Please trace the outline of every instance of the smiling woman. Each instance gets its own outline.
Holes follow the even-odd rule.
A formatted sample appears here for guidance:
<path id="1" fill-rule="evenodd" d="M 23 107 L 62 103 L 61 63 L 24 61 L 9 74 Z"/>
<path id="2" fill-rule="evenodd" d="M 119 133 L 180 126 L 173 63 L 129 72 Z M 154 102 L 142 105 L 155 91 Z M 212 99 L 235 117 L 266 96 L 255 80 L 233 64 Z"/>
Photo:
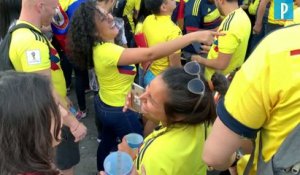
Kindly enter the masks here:
<path id="1" fill-rule="evenodd" d="M 95 96 L 94 104 L 97 118 L 102 122 L 103 126 L 101 134 L 101 141 L 98 148 L 97 157 L 97 162 L 98 170 L 103 170 L 103 162 L 105 158 L 113 148 L 117 146 L 118 140 L 128 133 L 137 133 L 142 134 L 143 130 L 139 114 L 130 110 L 122 113 L 122 109 L 125 103 L 127 93 L 130 91 L 136 72 L 136 68 L 134 64 L 145 61 L 154 60 L 170 54 L 195 41 L 204 43 L 211 44 L 215 33 L 205 31 L 195 32 L 172 41 L 147 48 L 124 48 L 115 44 L 114 40 L 118 33 L 118 29 L 116 26 L 112 16 L 108 13 L 108 9 L 100 6 L 98 2 L 94 1 L 88 1 L 80 6 L 74 14 L 71 23 L 68 34 L 68 49 L 70 56 L 75 64 L 83 68 L 94 67 L 100 87 L 99 95 Z"/>
<path id="2" fill-rule="evenodd" d="M 29 73 L 6 72 L 0 74 L 0 159 L 0 175 L 25 175 L 28 173 L 42 175 L 58 175 L 59 173 L 54 167 L 53 163 L 54 150 L 53 146 L 55 146 L 60 142 L 61 136 L 62 119 L 61 116 L 68 113 L 60 107 L 51 86 L 49 81 L 44 77 L 40 75 Z"/>
<path id="3" fill-rule="evenodd" d="M 210 129 L 209 125 L 213 122 L 216 117 L 215 105 L 213 97 L 213 93 L 203 75 L 200 75 L 200 67 L 198 63 L 194 62 L 189 62 L 184 68 L 169 68 L 153 80 L 147 88 L 145 93 L 140 96 L 142 103 L 142 112 L 149 119 L 153 121 L 158 121 L 160 124 L 153 132 L 146 137 L 143 144 L 136 155 L 134 150 L 130 149 L 125 140 L 118 146 L 119 150 L 129 153 L 134 159 L 138 174 L 142 174 L 142 168 L 144 167 L 147 175 L 164 174 L 177 175 L 181 174 L 202 175 L 206 175 L 206 166 L 201 157 L 203 151 L 204 143 Z"/>

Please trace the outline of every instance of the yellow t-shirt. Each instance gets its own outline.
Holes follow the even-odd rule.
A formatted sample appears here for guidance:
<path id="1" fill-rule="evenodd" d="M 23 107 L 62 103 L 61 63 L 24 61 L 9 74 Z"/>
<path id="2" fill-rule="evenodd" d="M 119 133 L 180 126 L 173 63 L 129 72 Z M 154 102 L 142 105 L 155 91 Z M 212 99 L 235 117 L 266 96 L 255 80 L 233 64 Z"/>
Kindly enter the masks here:
<path id="1" fill-rule="evenodd" d="M 225 17 L 220 26 L 217 30 L 226 34 L 223 36 L 215 37 L 213 44 L 208 54 L 208 59 L 216 59 L 219 52 L 227 54 L 232 54 L 230 62 L 227 68 L 221 72 L 225 75 L 231 72 L 242 65 L 244 61 L 247 48 L 248 44 L 249 37 L 251 32 L 251 23 L 249 18 L 242 8 L 238 8 Z M 205 69 L 205 76 L 209 81 L 215 70 L 207 67 Z"/>
<path id="2" fill-rule="evenodd" d="M 66 98 L 66 86 L 64 77 L 63 72 L 60 65 L 60 59 L 56 50 L 46 38 L 47 37 L 42 37 L 26 28 L 22 28 L 13 32 L 9 53 L 10 58 L 14 66 L 16 71 L 25 72 L 32 72 L 44 70 L 51 69 L 51 75 L 52 83 L 55 89 L 61 97 Z M 39 29 L 29 23 L 22 21 L 17 21 L 17 24 L 25 23 L 33 27 L 37 30 L 40 31 Z M 47 43 L 48 42 L 51 47 L 50 52 Z"/>
<path id="3" fill-rule="evenodd" d="M 139 11 L 140 9 L 141 0 L 127 0 L 126 3 L 125 8 L 124 6 L 123 16 L 127 16 L 128 19 L 133 33 L 134 33 L 135 29 L 134 20 L 133 22 L 133 17 L 134 11 Z"/>
<path id="4" fill-rule="evenodd" d="M 289 20 L 285 22 L 285 26 L 288 26 L 294 24 L 299 24 L 300 22 L 300 7 L 298 7 L 294 9 L 294 16 L 293 20 L 289 21 Z"/>
<path id="5" fill-rule="evenodd" d="M 260 0 L 254 0 L 254 1 L 249 3 L 249 5 L 248 10 L 249 14 L 254 15 L 252 16 L 256 15 L 258 7 Z"/>
<path id="6" fill-rule="evenodd" d="M 134 64 L 126 66 L 117 66 L 118 62 L 121 55 L 124 50 L 124 48 L 113 43 L 106 43 L 100 44 L 99 42 L 93 49 L 93 57 L 95 72 L 100 86 L 99 95 L 102 101 L 108 105 L 118 107 L 124 106 L 126 98 L 126 96 L 130 90 L 136 73 L 136 68 Z"/>
<path id="7" fill-rule="evenodd" d="M 202 154 L 205 138 L 205 128 L 203 124 L 199 124 L 195 125 L 175 125 L 174 127 L 166 129 L 165 127 L 153 132 L 146 138 L 144 142 L 135 161 L 136 166 L 138 170 L 139 174 L 141 174 L 141 166 L 144 165 L 147 174 L 152 175 L 206 175 L 206 166 L 202 159 Z"/>
<path id="8" fill-rule="evenodd" d="M 245 136 L 256 132 L 260 128 L 262 140 L 262 154 L 264 161 L 269 161 L 276 152 L 280 145 L 291 130 L 300 123 L 300 75 L 299 71 L 300 63 L 300 48 L 299 44 L 300 37 L 299 33 L 300 29 L 300 25 L 280 29 L 270 34 L 260 43 L 241 68 L 236 74 L 225 97 L 225 107 L 229 114 L 228 116 L 218 110 L 218 114 L 223 123 L 238 134 L 242 135 L 241 131 L 246 127 L 249 132 L 244 133 Z M 241 124 L 233 126 L 231 122 L 236 120 Z"/>
<path id="9" fill-rule="evenodd" d="M 149 47 L 153 46 L 157 44 L 176 39 L 177 38 L 182 36 L 182 33 L 179 27 L 171 21 L 171 16 L 163 16 L 149 15 L 144 21 L 142 30 L 146 37 L 147 41 Z M 164 57 L 159 59 L 152 62 L 150 69 L 154 75 L 157 75 L 169 67 L 169 61 L 168 57 Z M 179 50 L 174 53 L 180 53 L 180 50 Z"/>

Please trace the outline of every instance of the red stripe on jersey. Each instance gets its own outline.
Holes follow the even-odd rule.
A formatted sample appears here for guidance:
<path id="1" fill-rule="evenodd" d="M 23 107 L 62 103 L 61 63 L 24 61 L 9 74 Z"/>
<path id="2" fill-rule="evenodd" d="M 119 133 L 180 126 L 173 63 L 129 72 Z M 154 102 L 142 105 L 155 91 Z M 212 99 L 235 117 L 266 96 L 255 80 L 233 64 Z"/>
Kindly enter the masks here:
<path id="1" fill-rule="evenodd" d="M 186 28 L 187 32 L 194 32 L 199 30 L 199 28 L 195 27 L 187 26 Z"/>
<path id="2" fill-rule="evenodd" d="M 184 8 L 185 4 L 184 0 L 180 0 L 179 4 L 179 8 L 178 12 L 177 21 L 179 19 L 183 19 L 184 17 Z"/>
<path id="3" fill-rule="evenodd" d="M 295 49 L 297 50 L 291 50 L 290 53 L 291 56 L 298 55 L 300 54 L 300 49 Z"/>

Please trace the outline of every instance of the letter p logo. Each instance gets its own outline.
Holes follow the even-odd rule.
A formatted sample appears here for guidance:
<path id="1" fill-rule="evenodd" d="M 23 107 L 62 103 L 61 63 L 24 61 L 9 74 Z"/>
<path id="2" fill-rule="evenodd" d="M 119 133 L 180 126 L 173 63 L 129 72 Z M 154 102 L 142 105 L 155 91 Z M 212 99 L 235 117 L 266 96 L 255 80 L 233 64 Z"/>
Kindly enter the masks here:
<path id="1" fill-rule="evenodd" d="M 274 18 L 277 20 L 292 20 L 293 18 L 293 0 L 274 0 Z"/>

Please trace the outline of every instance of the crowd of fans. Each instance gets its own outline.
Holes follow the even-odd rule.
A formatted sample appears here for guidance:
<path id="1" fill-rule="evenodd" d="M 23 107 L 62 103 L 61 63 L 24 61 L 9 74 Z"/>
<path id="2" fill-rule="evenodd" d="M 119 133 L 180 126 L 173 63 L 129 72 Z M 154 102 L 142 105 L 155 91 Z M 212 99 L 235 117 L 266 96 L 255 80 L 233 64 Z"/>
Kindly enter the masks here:
<path id="1" fill-rule="evenodd" d="M 297 133 L 300 120 L 300 44 L 300 0 L 293 1 L 293 19 L 276 19 L 276 0 L 268 0 L 130 0 L 0 0 L 0 37 L 1 49 L 8 42 L 7 58 L 0 58 L 0 64 L 10 63 L 12 70 L 0 70 L 0 175 L 73 175 L 75 166 L 80 162 L 80 156 L 78 142 L 84 138 L 88 130 L 81 120 L 88 116 L 94 117 L 98 132 L 97 171 L 101 174 L 105 174 L 103 164 L 110 152 L 118 150 L 129 154 L 134 162 L 132 174 L 162 175 L 177 175 L 181 174 L 204 175 L 211 170 L 218 170 L 222 174 L 257 174 L 300 173 L 299 149 L 292 149 L 294 155 L 281 159 L 282 146 L 291 135 Z M 131 90 L 133 82 L 146 89 L 139 99 L 142 113 L 131 109 Z M 123 137 L 130 133 L 138 133 L 145 138 L 139 149 L 131 149 Z M 94 91 L 95 116 L 89 116 L 86 104 L 85 93 Z M 75 89 L 78 107 L 67 97 L 72 87 L 72 76 L 74 72 L 75 78 Z M 275 159 L 283 161 L 284 167 L 277 167 Z M 291 145 L 300 145 L 297 141 L 287 141 Z M 10 33 L 13 26 L 23 26 Z M 6 43 L 7 36 L 12 36 Z M 287 150 L 284 154 L 291 155 Z"/>

